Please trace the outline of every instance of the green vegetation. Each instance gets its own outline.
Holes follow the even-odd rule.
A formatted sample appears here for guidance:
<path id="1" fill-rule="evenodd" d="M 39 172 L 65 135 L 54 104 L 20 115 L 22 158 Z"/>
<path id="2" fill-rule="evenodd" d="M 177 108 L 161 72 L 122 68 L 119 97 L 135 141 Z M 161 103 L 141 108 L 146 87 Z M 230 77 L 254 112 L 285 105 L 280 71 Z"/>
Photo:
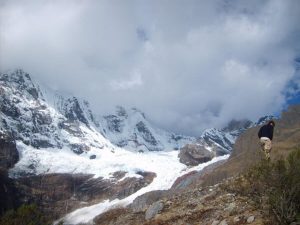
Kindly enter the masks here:
<path id="1" fill-rule="evenodd" d="M 288 225 L 294 222 L 300 222 L 300 149 L 297 149 L 290 154 L 286 159 L 281 159 L 274 162 L 271 162 L 264 160 L 254 167 L 246 174 L 234 180 L 231 185 L 226 185 L 226 188 L 239 194 L 248 196 L 256 202 L 258 207 L 264 210 L 267 210 L 272 220 L 270 224 Z"/>
<path id="2" fill-rule="evenodd" d="M 51 223 L 47 222 L 45 218 L 39 210 L 37 206 L 35 204 L 31 204 L 29 205 L 23 205 L 16 210 L 11 210 L 6 212 L 0 219 L 0 224 L 3 225 L 47 225 Z"/>

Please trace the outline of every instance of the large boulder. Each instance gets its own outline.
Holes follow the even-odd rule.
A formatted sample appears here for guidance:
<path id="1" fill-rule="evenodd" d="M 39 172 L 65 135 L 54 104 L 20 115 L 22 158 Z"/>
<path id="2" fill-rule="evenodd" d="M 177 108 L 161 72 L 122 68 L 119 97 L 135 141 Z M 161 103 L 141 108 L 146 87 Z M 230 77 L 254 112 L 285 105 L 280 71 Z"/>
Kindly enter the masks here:
<path id="1" fill-rule="evenodd" d="M 151 191 L 144 194 L 136 198 L 130 205 L 130 209 L 134 212 L 144 212 L 154 203 L 165 197 L 169 194 L 169 192 L 165 190 L 157 190 L 155 191 Z"/>
<path id="2" fill-rule="evenodd" d="M 206 149 L 204 146 L 195 144 L 187 144 L 187 145 L 182 148 L 181 148 L 180 152 L 178 156 L 180 158 L 180 162 L 188 166 L 196 166 L 202 163 L 204 163 L 211 160 L 214 156 L 214 153 Z"/>
<path id="3" fill-rule="evenodd" d="M 153 218 L 164 208 L 164 205 L 162 201 L 158 201 L 154 203 L 147 209 L 147 210 L 145 214 L 145 219 L 148 220 L 152 219 Z"/>

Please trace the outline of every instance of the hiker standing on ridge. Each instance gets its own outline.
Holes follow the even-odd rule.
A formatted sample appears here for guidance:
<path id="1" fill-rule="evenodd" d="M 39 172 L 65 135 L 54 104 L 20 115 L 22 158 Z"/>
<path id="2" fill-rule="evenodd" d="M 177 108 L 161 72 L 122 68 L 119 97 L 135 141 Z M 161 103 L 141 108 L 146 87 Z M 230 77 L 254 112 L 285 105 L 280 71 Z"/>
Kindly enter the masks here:
<path id="1" fill-rule="evenodd" d="M 275 122 L 272 120 L 268 122 L 269 123 L 261 127 L 258 133 L 258 136 L 260 139 L 261 146 L 263 151 L 264 151 L 266 159 L 269 160 L 270 158 L 270 154 L 272 147 L 272 142 L 271 142 L 273 138 L 273 133 L 275 125 Z"/>

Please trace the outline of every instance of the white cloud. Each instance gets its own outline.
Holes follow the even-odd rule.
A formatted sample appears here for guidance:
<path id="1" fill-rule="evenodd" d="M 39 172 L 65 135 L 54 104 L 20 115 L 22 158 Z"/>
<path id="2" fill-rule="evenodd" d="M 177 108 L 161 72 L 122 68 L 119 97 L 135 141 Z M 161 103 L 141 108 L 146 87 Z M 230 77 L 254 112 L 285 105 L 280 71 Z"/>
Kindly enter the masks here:
<path id="1" fill-rule="evenodd" d="M 128 90 L 142 85 L 143 83 L 141 74 L 137 71 L 134 71 L 130 78 L 127 80 L 112 80 L 110 83 L 111 86 L 113 90 Z"/>
<path id="2" fill-rule="evenodd" d="M 35 0 L 21 1 L 12 0 L 0 2 L 0 66 L 2 70 L 17 68 L 23 68 L 37 78 L 53 87 L 67 91 L 88 99 L 98 112 L 107 112 L 115 105 L 135 106 L 142 109 L 154 122 L 167 129 L 182 133 L 197 135 L 205 128 L 213 126 L 221 126 L 231 119 L 247 117 L 254 119 L 261 115 L 275 112 L 281 109 L 285 103 L 285 92 L 292 79 L 296 80 L 293 62 L 300 50 L 300 30 L 299 25 L 300 5 L 297 0 L 286 1 L 278 0 L 229 1 L 223 0 L 214 0 L 201 2 L 196 0 L 186 1 L 123 1 L 119 0 L 83 1 L 39 1 Z"/>

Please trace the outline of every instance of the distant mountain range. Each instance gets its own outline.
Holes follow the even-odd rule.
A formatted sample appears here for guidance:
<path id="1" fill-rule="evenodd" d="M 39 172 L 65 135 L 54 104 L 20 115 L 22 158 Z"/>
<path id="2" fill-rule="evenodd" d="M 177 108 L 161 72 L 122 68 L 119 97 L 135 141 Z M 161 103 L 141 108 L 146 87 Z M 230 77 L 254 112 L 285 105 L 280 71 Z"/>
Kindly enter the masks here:
<path id="1" fill-rule="evenodd" d="M 77 154 L 83 154 L 92 159 L 98 156 L 90 149 L 101 149 L 105 148 L 113 151 L 117 148 L 121 148 L 136 152 L 178 150 L 187 144 L 195 144 L 211 151 L 216 155 L 222 155 L 230 153 L 233 145 L 237 137 L 245 130 L 258 124 L 248 120 L 238 121 L 231 121 L 228 126 L 222 129 L 207 129 L 198 137 L 190 137 L 169 132 L 156 127 L 148 121 L 143 112 L 135 108 L 127 109 L 121 106 L 117 106 L 115 112 L 104 116 L 95 114 L 91 109 L 89 102 L 80 99 L 74 96 L 66 95 L 52 91 L 47 87 L 42 87 L 31 79 L 30 75 L 22 70 L 16 70 L 12 72 L 0 75 L 1 111 L 0 129 L 5 133 L 11 133 L 15 140 L 20 142 L 35 149 L 68 149 Z M 266 117 L 261 119 L 258 123 L 264 122 L 270 117 Z"/>
<path id="2" fill-rule="evenodd" d="M 43 88 L 32 81 L 30 76 L 21 70 L 17 70 L 9 74 L 0 74 L 1 108 L 1 129 L 11 131 L 16 139 L 21 141 L 36 148 L 60 148 L 67 147 L 78 154 L 88 151 L 91 146 L 99 148 L 108 147 L 114 149 L 113 145 L 136 151 L 155 151 L 179 149 L 182 146 L 195 140 L 194 138 L 176 134 L 164 131 L 153 126 L 146 118 L 144 113 L 135 108 L 127 110 L 120 106 L 116 106 L 116 112 L 109 115 L 101 116 L 97 115 L 91 110 L 88 102 L 73 96 L 67 96 L 56 92 L 52 92 L 47 88 Z"/>

